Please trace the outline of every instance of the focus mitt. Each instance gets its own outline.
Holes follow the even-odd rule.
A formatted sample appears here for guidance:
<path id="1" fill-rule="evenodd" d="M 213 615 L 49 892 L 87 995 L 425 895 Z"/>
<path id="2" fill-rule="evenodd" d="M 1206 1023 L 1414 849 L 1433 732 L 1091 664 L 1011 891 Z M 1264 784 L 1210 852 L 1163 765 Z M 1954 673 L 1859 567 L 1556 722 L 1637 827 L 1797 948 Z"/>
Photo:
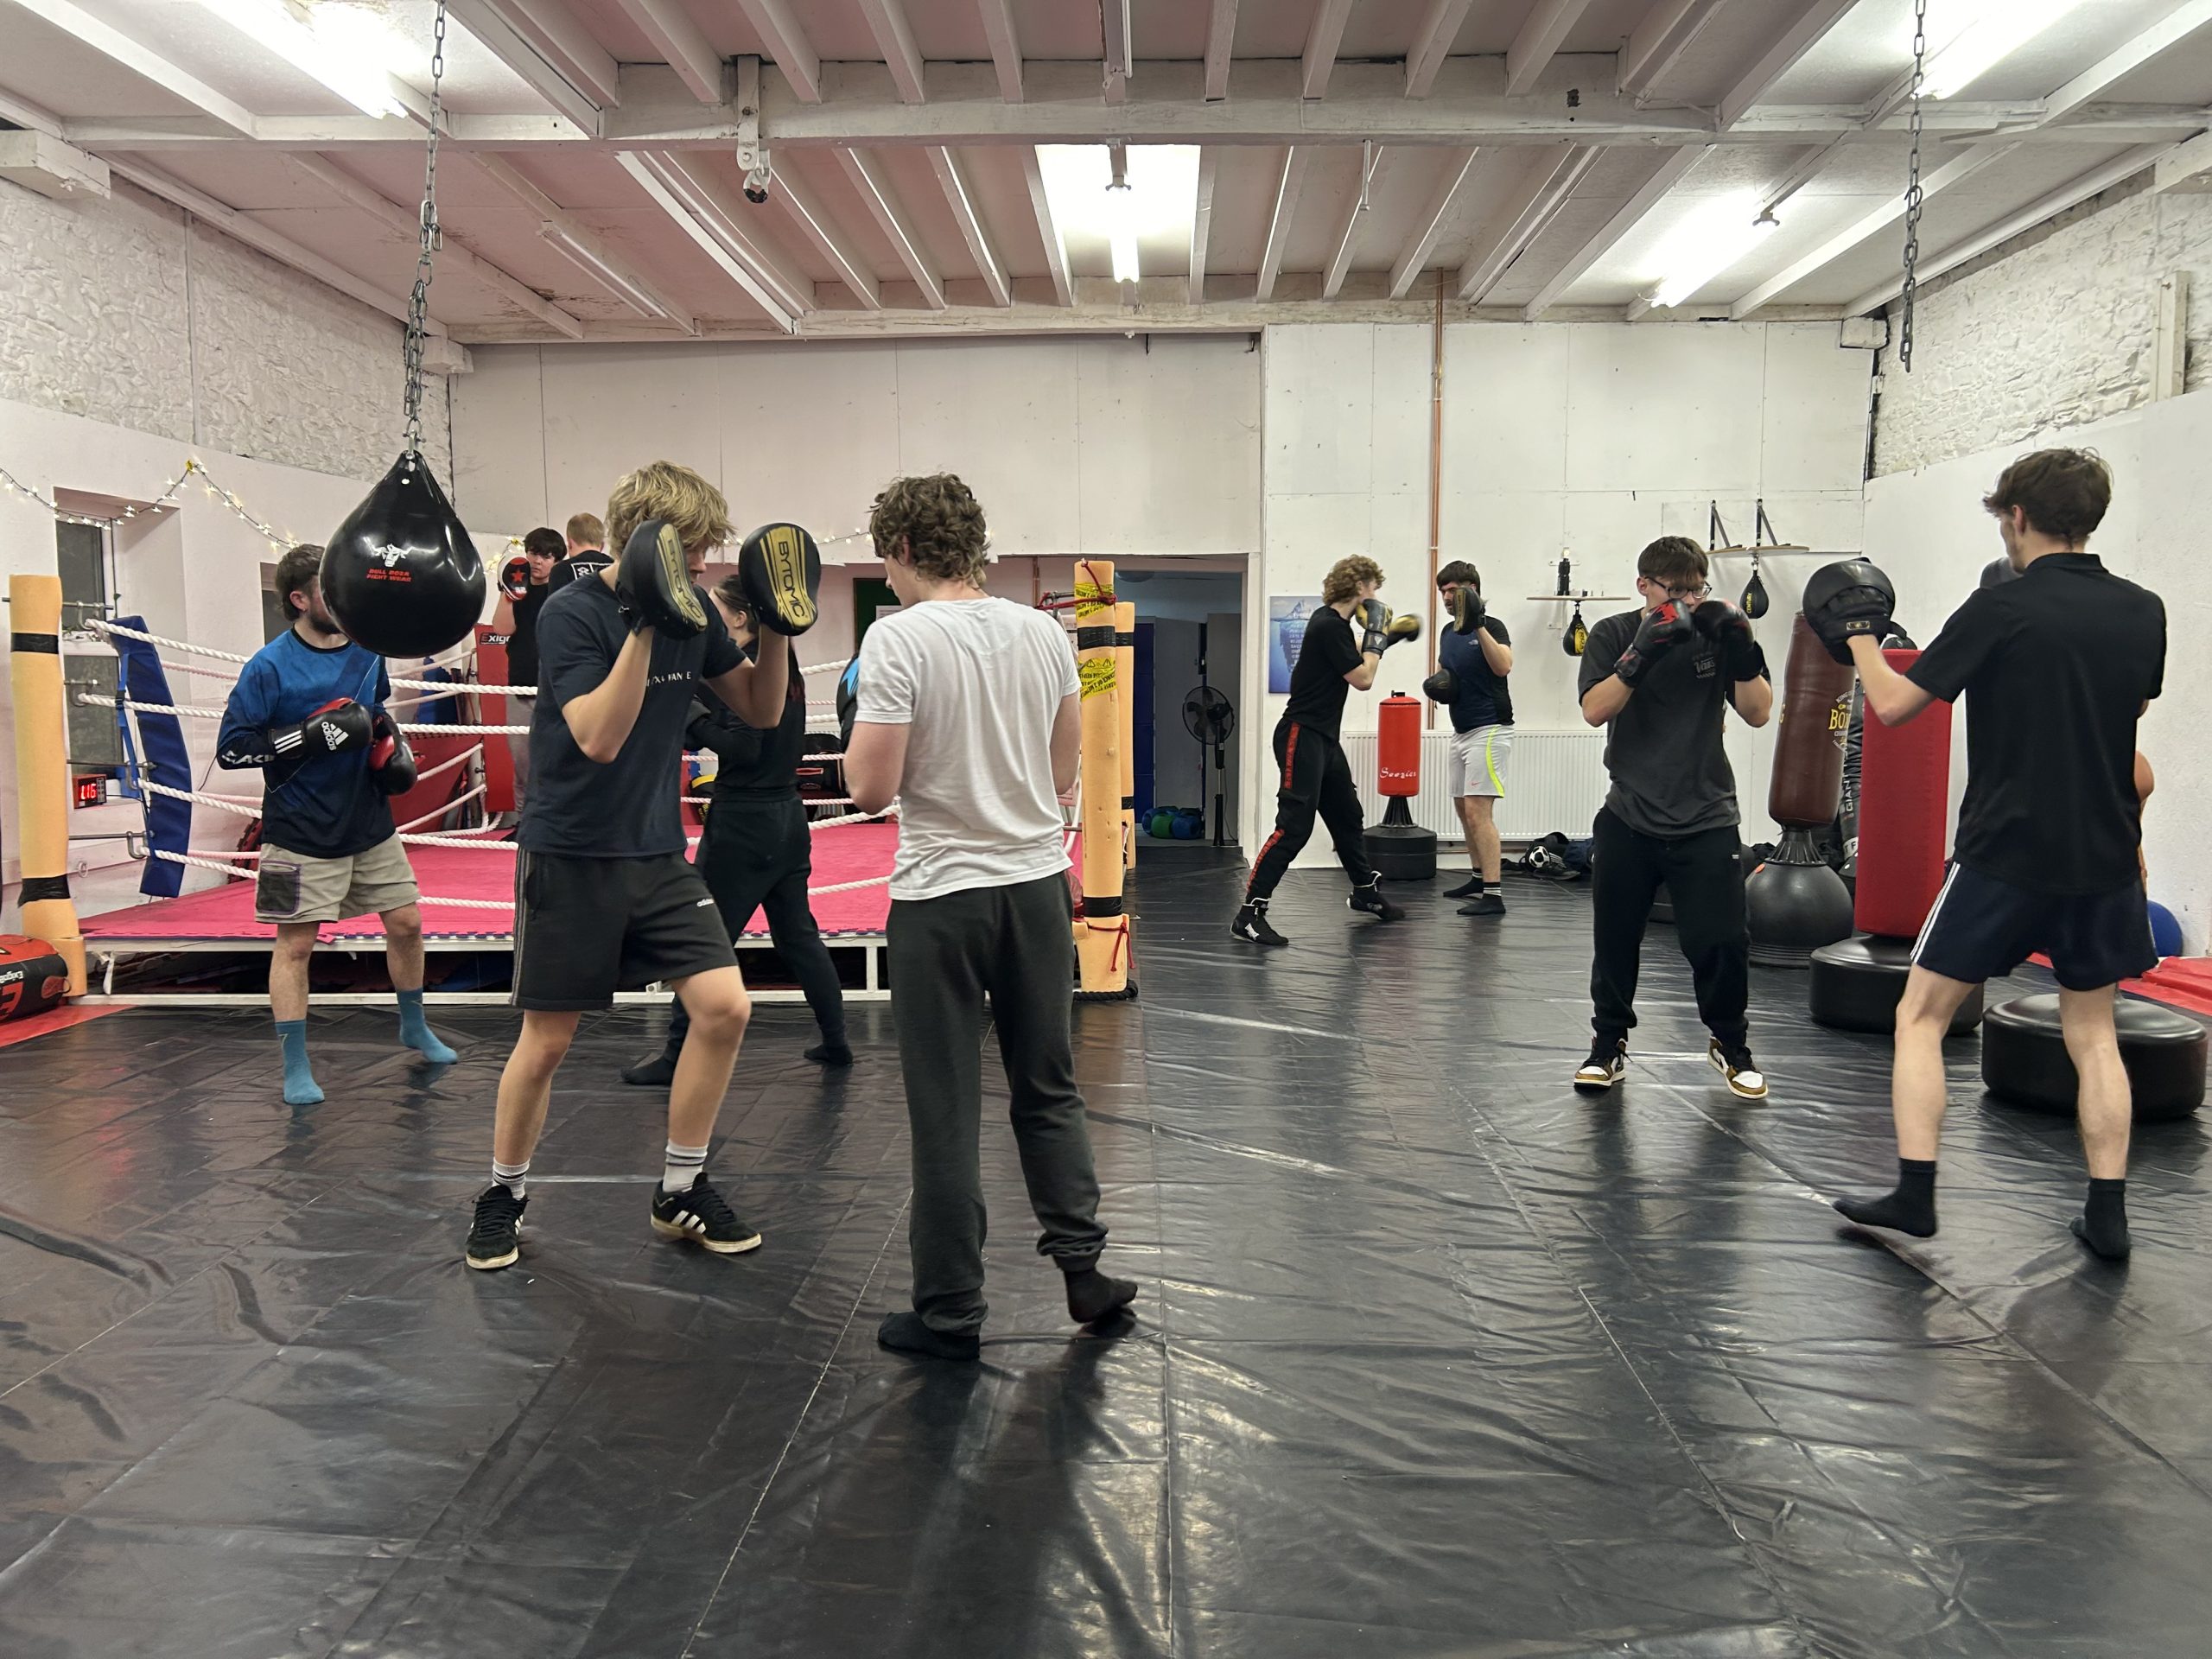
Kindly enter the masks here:
<path id="1" fill-rule="evenodd" d="M 369 759 L 371 780 L 379 792 L 390 798 L 403 795 L 414 787 L 417 779 L 417 766 L 410 746 L 387 712 L 378 709 L 372 720 Z"/>
<path id="2" fill-rule="evenodd" d="M 736 573 L 747 607 L 760 627 L 788 637 L 804 633 L 818 618 L 817 600 L 821 577 L 821 557 L 814 538 L 804 528 L 790 523 L 772 523 L 753 531 L 740 546 Z"/>
<path id="3" fill-rule="evenodd" d="M 617 573 L 616 593 L 623 615 L 632 634 L 649 628 L 674 639 L 690 639 L 704 632 L 709 625 L 703 605 L 690 579 L 687 557 L 678 532 L 664 519 L 648 519 L 632 531 L 622 551 Z"/>
<path id="4" fill-rule="evenodd" d="M 1436 702 L 1447 704 L 1456 700 L 1457 688 L 1456 676 L 1451 669 L 1445 667 L 1439 669 L 1422 683 L 1422 690 L 1427 696 Z"/>
<path id="5" fill-rule="evenodd" d="M 1801 607 L 1812 630 L 1836 662 L 1852 664 L 1851 639 L 1862 633 L 1878 643 L 1890 632 L 1896 596 L 1890 577 L 1869 561 L 1856 559 L 1838 562 L 1818 569 L 1807 580 Z"/>
<path id="6" fill-rule="evenodd" d="M 1451 606 L 1454 631 L 1463 634 L 1472 632 L 1482 626 L 1486 617 L 1485 607 L 1480 594 L 1469 587 L 1462 586 L 1456 590 L 1452 598 Z"/>
<path id="7" fill-rule="evenodd" d="M 526 598 L 531 583 L 529 562 L 524 556 L 516 555 L 505 561 L 500 569 L 499 585 L 502 592 L 510 601 L 519 601 Z"/>

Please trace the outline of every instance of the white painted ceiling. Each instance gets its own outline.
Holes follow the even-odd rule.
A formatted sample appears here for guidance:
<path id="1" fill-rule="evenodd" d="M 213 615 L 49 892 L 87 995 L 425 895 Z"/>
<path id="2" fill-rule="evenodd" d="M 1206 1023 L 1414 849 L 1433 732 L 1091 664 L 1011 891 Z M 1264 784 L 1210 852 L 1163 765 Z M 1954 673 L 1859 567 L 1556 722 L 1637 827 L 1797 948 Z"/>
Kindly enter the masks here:
<path id="1" fill-rule="evenodd" d="M 1877 304 L 1898 270 L 1906 115 L 1882 105 L 1908 68 L 1913 0 L 455 0 L 446 44 L 439 199 L 449 247 L 430 297 L 433 316 L 461 341 L 1257 327 L 1268 321 L 1421 314 L 1440 294 L 1453 315 L 1634 314 L 1682 244 L 1683 220 L 1719 200 L 1773 206 L 1781 226 L 1710 280 L 1675 316 Z M 411 279 L 424 130 L 421 118 L 369 119 L 262 44 L 191 0 L 0 0 L 0 115 L 105 159 L 117 175 L 391 309 Z M 2088 0 L 1949 101 L 1929 104 L 1923 173 L 1986 159 L 1928 196 L 1920 245 L 1935 263 L 2019 216 L 2058 210 L 2212 126 L 2212 0 Z M 1117 140 L 1202 145 L 1203 278 L 1187 230 L 1147 235 L 1139 285 L 1115 285 L 1105 238 L 1087 227 L 1063 233 L 1033 181 L 1036 145 Z M 435 0 L 363 0 L 394 39 L 399 80 L 426 99 Z M 760 133 L 777 178 L 766 206 L 742 198 L 739 60 L 761 59 Z M 1128 6 L 1135 65 L 1124 85 L 1107 86 L 1103 41 Z M 685 169 L 683 188 L 658 200 L 639 175 L 642 156 Z M 1927 0 L 1937 40 L 1984 0 Z M 593 260 L 660 302 L 653 316 L 588 269 Z M 550 218 L 590 253 L 572 257 L 543 232 Z M 1272 240 L 1280 273 L 1261 296 Z M 1433 73 L 1410 89 L 1408 60 Z"/>

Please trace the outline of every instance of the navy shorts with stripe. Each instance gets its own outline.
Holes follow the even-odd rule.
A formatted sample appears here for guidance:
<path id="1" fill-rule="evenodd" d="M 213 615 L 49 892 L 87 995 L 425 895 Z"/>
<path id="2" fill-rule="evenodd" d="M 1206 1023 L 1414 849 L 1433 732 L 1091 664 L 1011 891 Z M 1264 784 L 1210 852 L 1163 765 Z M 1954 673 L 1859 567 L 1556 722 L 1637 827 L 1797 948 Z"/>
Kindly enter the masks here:
<path id="1" fill-rule="evenodd" d="M 2152 940 L 2145 893 L 2140 881 L 2100 895 L 2067 895 L 2032 892 L 1993 876 L 1954 863 L 1915 946 L 1913 963 L 1944 977 L 1976 984 L 2006 975 L 2037 951 L 2048 955 L 2059 985 L 2071 990 L 2094 990 L 2147 972 L 2159 959 Z"/>

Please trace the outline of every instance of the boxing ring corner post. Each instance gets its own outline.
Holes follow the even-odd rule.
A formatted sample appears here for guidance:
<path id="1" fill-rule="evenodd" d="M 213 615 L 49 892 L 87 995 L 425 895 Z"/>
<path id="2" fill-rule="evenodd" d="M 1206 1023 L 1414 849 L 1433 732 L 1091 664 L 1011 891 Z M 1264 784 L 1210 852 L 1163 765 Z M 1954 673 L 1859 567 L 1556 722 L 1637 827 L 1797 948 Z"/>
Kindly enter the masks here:
<path id="1" fill-rule="evenodd" d="M 1115 567 L 1110 561 L 1078 560 L 1076 566 L 1075 643 L 1078 672 L 1081 724 L 1078 769 L 1081 806 L 1081 911 L 1074 924 L 1079 998 L 1111 999 L 1128 995 L 1131 930 L 1124 902 L 1124 823 L 1123 704 L 1127 698 L 1119 671 L 1119 605 L 1114 594 Z"/>
<path id="2" fill-rule="evenodd" d="M 10 674 L 15 719 L 23 929 L 52 945 L 68 967 L 68 996 L 82 997 L 86 992 L 86 959 L 79 920 L 68 891 L 67 866 L 69 802 L 66 712 L 60 648 L 63 589 L 58 575 L 16 575 L 10 576 Z"/>

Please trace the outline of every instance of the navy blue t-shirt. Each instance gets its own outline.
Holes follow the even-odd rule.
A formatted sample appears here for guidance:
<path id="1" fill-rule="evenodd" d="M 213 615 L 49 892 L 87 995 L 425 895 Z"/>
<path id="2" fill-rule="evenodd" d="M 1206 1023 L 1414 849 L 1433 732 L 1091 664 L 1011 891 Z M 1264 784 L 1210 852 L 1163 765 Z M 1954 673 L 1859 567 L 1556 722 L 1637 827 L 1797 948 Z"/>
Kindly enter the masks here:
<path id="1" fill-rule="evenodd" d="M 258 766 L 264 771 L 263 843 L 316 859 L 346 857 L 378 845 L 395 833 L 389 800 L 370 782 L 367 748 L 302 758 L 274 755 L 266 735 L 269 727 L 298 724 L 323 705 L 344 698 L 379 709 L 391 693 L 384 659 L 351 640 L 330 648 L 316 647 L 289 628 L 249 659 L 230 696 L 218 740 L 218 764 L 232 770 Z"/>
<path id="2" fill-rule="evenodd" d="M 591 693 L 604 683 L 630 633 L 615 594 L 603 580 L 582 576 L 554 592 L 538 616 L 539 690 L 530 734 L 530 779 L 518 840 L 524 850 L 581 857 L 644 857 L 684 851 L 686 842 L 679 810 L 680 769 L 696 681 L 728 673 L 745 660 L 716 609 L 699 593 L 709 624 L 705 632 L 683 640 L 654 634 L 646 688 L 638 719 L 614 760 L 602 766 L 583 755 L 562 712 L 570 699 Z"/>
<path id="3" fill-rule="evenodd" d="M 1492 672 L 1476 632 L 1461 633 L 1447 626 L 1439 636 L 1439 664 L 1453 673 L 1458 692 L 1449 707 L 1453 730 L 1463 733 L 1493 725 L 1512 725 L 1512 707 L 1505 677 Z M 1491 615 L 1481 625 L 1501 647 L 1511 645 L 1506 625 Z"/>

